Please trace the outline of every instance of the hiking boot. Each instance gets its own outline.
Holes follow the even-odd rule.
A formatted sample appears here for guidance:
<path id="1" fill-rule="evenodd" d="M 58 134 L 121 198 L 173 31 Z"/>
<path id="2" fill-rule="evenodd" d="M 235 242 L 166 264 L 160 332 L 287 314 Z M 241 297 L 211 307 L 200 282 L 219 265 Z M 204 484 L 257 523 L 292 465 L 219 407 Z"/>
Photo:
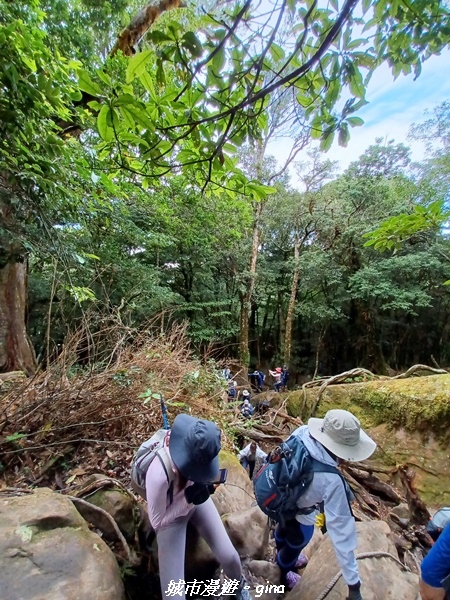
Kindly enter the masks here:
<path id="1" fill-rule="evenodd" d="M 236 592 L 236 597 L 235 595 L 236 600 L 252 600 L 252 598 L 249 592 L 249 590 L 244 588 Z"/>
<path id="2" fill-rule="evenodd" d="M 305 554 L 301 553 L 300 553 L 298 557 L 297 561 L 295 565 L 295 568 L 300 569 L 305 568 L 308 563 L 308 558 Z"/>
<path id="3" fill-rule="evenodd" d="M 233 600 L 252 600 L 252 598 L 249 592 L 249 589 L 245 589 L 250 587 L 244 577 L 242 577 L 240 583 Z"/>
<path id="4" fill-rule="evenodd" d="M 301 576 L 296 573 L 292 571 L 290 571 L 286 574 L 285 579 L 285 583 L 288 590 L 292 590 L 297 584 L 301 580 Z"/>

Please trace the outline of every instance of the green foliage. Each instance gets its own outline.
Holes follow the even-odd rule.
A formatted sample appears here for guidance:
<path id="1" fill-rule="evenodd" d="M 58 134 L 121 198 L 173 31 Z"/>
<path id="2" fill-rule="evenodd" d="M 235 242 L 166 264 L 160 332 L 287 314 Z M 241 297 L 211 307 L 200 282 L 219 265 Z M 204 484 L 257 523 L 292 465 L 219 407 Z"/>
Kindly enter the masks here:
<path id="1" fill-rule="evenodd" d="M 409 240 L 417 235 L 431 230 L 437 232 L 440 228 L 450 217 L 450 211 L 445 211 L 445 206 L 443 201 L 435 201 L 426 206 L 422 205 L 417 205 L 413 207 L 413 212 L 409 214 L 403 214 L 394 216 L 384 221 L 380 227 L 372 232 L 367 233 L 362 236 L 369 239 L 364 246 L 372 246 L 377 250 L 383 251 L 388 250 L 399 249 L 405 241 Z"/>
<path id="2" fill-rule="evenodd" d="M 256 207 L 261 208 L 259 260 L 251 306 L 252 353 L 261 357 L 260 339 L 266 344 L 266 358 L 279 354 L 293 273 L 300 267 L 294 315 L 294 345 L 306 370 L 311 368 L 311 356 L 326 342 L 329 355 L 344 356 L 347 361 L 369 361 L 385 332 L 398 333 L 414 315 L 428 323 L 433 310 L 445 314 L 447 298 L 435 292 L 438 282 L 448 279 L 447 265 L 440 257 L 448 245 L 441 229 L 449 215 L 443 201 L 450 170 L 444 135 L 440 151 L 419 178 L 408 177 L 409 151 L 404 145 L 376 143 L 346 174 L 333 181 L 333 165 L 316 159 L 302 192 L 290 190 L 286 177 L 272 180 L 274 161 L 269 160 L 252 169 L 244 154 L 254 156 L 274 122 L 268 108 L 277 100 L 280 114 L 294 114 L 296 123 L 303 123 L 299 139 L 317 138 L 325 151 L 336 138 L 345 147 L 352 128 L 363 124 L 357 112 L 365 103 L 365 87 L 374 69 L 386 59 L 395 74 L 419 71 L 421 62 L 448 42 L 448 14 L 440 2 L 414 2 L 414 11 L 405 5 L 384 0 L 365 3 L 364 15 L 357 19 L 333 1 L 327 8 L 308 3 L 292 3 L 287 13 L 252 31 L 256 15 L 239 5 L 221 9 L 220 15 L 198 15 L 191 8 L 161 15 L 132 57 L 107 57 L 119 30 L 139 3 L 47 0 L 16 4 L 0 0 L 0 81 L 4 92 L 0 100 L 0 170 L 6 174 L 10 193 L 4 201 L 14 218 L 1 234 L 18 244 L 21 258 L 30 256 L 30 332 L 41 360 L 46 352 L 47 319 L 50 319 L 51 347 L 56 353 L 68 329 L 85 320 L 87 310 L 96 315 L 99 328 L 114 321 L 134 327 L 162 311 L 161 328 L 173 319 L 189 321 L 189 333 L 199 350 L 211 342 L 220 346 L 236 343 L 240 330 L 239 309 L 249 283 L 248 258 L 252 243 L 252 225 Z M 201 369 L 184 383 L 194 394 L 199 379 L 213 386 Z M 396 257 L 381 257 L 372 249 L 397 249 Z M 348 350 L 341 350 L 336 341 L 348 338 Z M 301 240 L 298 260 L 293 258 L 293 246 Z M 128 386 L 129 373 L 116 383 Z M 433 343 L 447 357 L 440 341 Z M 427 266 L 425 247 L 432 254 Z"/>

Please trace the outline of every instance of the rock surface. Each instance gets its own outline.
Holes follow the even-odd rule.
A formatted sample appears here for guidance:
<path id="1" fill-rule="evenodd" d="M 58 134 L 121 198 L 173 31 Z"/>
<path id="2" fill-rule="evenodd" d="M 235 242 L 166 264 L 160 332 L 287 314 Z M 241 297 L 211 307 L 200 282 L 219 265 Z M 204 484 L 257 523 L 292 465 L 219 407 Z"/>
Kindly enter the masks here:
<path id="1" fill-rule="evenodd" d="M 84 500 L 104 510 L 111 515 L 116 522 L 120 530 L 128 541 L 133 541 L 136 531 L 137 519 L 135 513 L 136 504 L 132 497 L 124 490 L 116 486 L 113 485 L 103 488 L 90 495 Z M 109 541 L 113 541 L 117 539 L 117 535 L 109 519 L 98 511 L 86 505 L 77 504 L 77 509 L 85 519 L 103 532 L 105 538 Z M 83 488 L 93 481 L 109 479 L 103 475 L 98 474 L 94 474 L 83 484 Z"/>
<path id="2" fill-rule="evenodd" d="M 223 519 L 226 529 L 234 546 L 241 557 L 249 557 L 255 559 L 263 559 L 268 545 L 269 533 L 268 520 L 266 515 L 256 506 L 242 512 L 226 515 Z"/>
<path id="3" fill-rule="evenodd" d="M 372 557 L 358 560 L 358 564 L 360 575 L 363 585 L 361 590 L 364 600 L 417 600 L 418 592 L 418 576 L 403 570 L 399 564 L 389 557 L 376 558 Z M 335 555 L 331 541 L 327 534 L 312 557 L 303 574 L 301 581 L 289 594 L 289 600 L 316 600 L 323 592 L 329 583 L 340 570 Z M 358 547 L 355 554 L 374 552 L 379 551 L 389 553 L 397 557 L 395 546 L 390 538 L 391 532 L 388 525 L 383 521 L 357 522 L 358 538 Z M 348 590 L 342 576 L 328 594 L 325 600 L 345 600 Z"/>
<path id="4" fill-rule="evenodd" d="M 117 563 L 112 552 L 99 536 L 90 531 L 86 522 L 74 507 L 69 499 L 46 488 L 41 488 L 26 496 L 2 497 L 0 501 L 0 598 L 7 600 L 125 600 L 125 595 Z"/>
<path id="5" fill-rule="evenodd" d="M 237 456 L 225 451 L 221 451 L 219 455 L 219 460 L 220 468 L 227 468 L 228 472 L 227 481 L 225 485 L 220 485 L 216 490 L 212 498 L 221 516 L 229 513 L 233 513 L 245 510 L 251 507 L 254 502 L 253 485 L 248 476 L 247 472 L 240 464 Z"/>

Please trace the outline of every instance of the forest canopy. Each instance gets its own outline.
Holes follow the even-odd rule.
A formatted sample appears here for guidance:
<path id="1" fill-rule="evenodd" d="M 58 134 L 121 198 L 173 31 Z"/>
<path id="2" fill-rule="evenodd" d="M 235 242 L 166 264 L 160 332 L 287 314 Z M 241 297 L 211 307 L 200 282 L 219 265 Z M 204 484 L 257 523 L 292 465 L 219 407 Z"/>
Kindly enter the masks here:
<path id="1" fill-rule="evenodd" d="M 210 347 L 219 356 L 236 356 L 247 367 L 282 361 L 306 376 L 329 373 L 360 365 L 381 373 L 419 362 L 450 362 L 449 322 L 450 267 L 448 242 L 449 142 L 450 114 L 448 101 L 411 129 L 411 136 L 429 144 L 429 159 L 413 165 L 406 145 L 380 139 L 343 173 L 323 153 L 335 142 L 346 148 L 352 127 L 364 126 L 359 112 L 371 74 L 382 64 L 388 64 L 393 76 L 419 77 L 424 60 L 446 47 L 450 38 L 449 11 L 442 1 L 331 0 L 326 5 L 315 1 L 233 2 L 180 3 L 175 0 L 146 5 L 138 1 L 49 0 L 16 3 L 0 0 L 0 371 L 22 370 L 30 374 L 56 357 L 69 331 L 84 327 L 86 341 L 94 332 L 104 332 L 102 344 L 125 344 L 150 321 L 162 331 L 174 321 L 187 321 L 191 340 L 200 352 Z M 287 167 L 269 155 L 270 141 L 281 134 L 293 140 L 289 161 L 298 176 L 293 184 Z M 94 360 L 101 369 L 101 356 L 85 341 L 80 347 L 80 366 Z M 122 330 L 112 343 L 107 335 L 113 326 Z M 311 149 L 311 140 L 318 140 L 321 151 Z"/>

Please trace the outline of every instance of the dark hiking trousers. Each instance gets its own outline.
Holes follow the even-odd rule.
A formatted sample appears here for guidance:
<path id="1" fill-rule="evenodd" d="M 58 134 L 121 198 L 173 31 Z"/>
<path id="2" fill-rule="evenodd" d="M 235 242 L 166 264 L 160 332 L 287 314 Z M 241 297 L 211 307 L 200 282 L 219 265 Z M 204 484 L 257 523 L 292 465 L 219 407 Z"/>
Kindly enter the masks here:
<path id="1" fill-rule="evenodd" d="M 299 523 L 297 520 L 293 519 L 286 522 L 284 525 L 278 524 L 275 530 L 274 534 L 277 550 L 277 563 L 281 571 L 281 583 L 284 583 L 285 576 L 289 571 L 294 570 L 299 555 L 301 551 L 308 543 L 312 537 L 314 529 L 314 525 L 306 525 Z"/>

